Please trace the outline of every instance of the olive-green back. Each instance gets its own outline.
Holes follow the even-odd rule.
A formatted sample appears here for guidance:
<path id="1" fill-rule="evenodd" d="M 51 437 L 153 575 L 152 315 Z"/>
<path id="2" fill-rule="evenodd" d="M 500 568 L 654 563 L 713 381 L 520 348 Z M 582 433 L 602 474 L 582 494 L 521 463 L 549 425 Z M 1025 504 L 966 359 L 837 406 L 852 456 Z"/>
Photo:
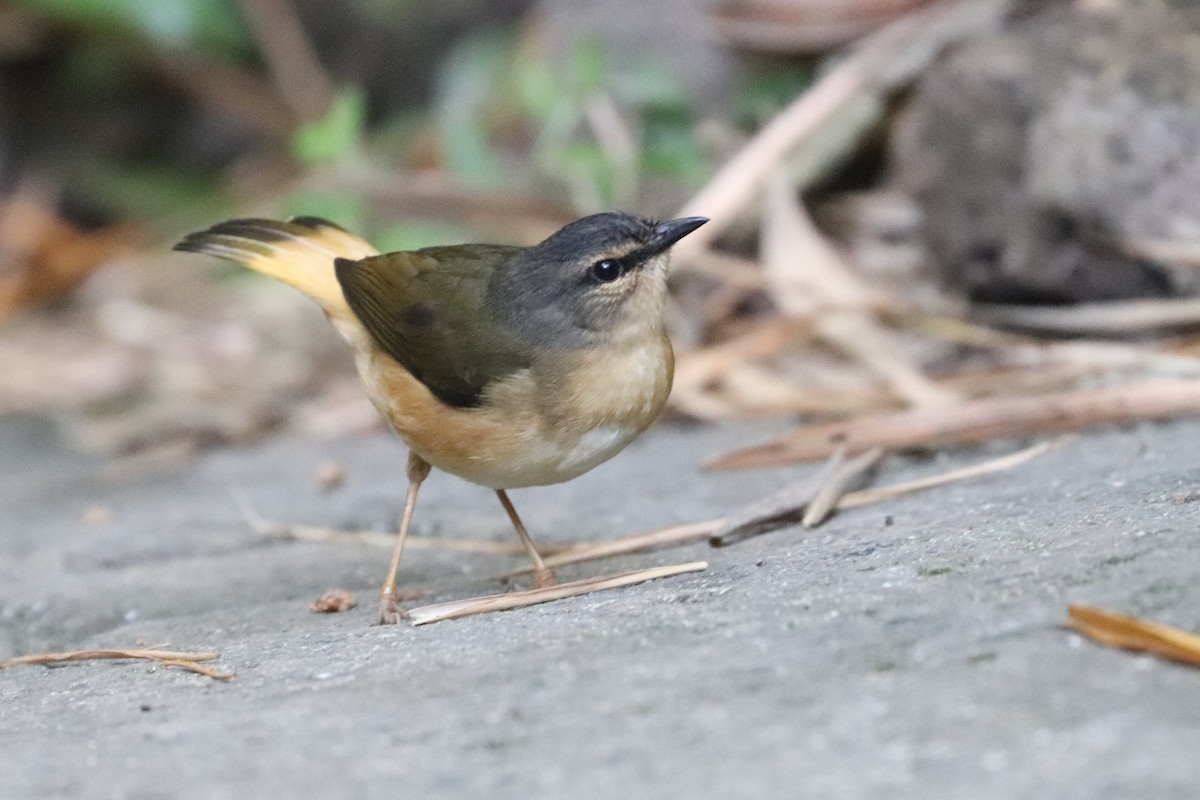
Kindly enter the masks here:
<path id="1" fill-rule="evenodd" d="M 516 337 L 513 327 L 497 319 L 487 299 L 489 281 L 498 267 L 518 252 L 518 248 L 497 245 L 475 244 L 427 248 L 419 251 L 390 253 L 358 260 L 337 259 L 336 274 L 349 306 L 377 343 L 444 402 L 457 407 L 476 407 L 487 384 L 530 365 L 531 353 Z"/>

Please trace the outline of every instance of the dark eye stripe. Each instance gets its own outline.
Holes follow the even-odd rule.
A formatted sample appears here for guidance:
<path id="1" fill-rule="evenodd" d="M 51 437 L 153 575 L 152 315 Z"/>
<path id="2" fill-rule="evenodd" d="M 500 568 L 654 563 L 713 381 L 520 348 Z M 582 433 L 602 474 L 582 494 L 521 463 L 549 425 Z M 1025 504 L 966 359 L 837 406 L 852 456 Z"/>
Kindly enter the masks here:
<path id="1" fill-rule="evenodd" d="M 619 258 L 611 258 L 602 260 L 616 265 L 620 270 L 618 278 L 640 267 L 657 253 L 648 252 L 648 248 L 639 248 Z M 595 274 L 595 267 L 602 262 L 596 261 L 588 269 L 584 279 L 602 283 L 611 281 L 604 281 Z"/>
<path id="2" fill-rule="evenodd" d="M 644 250 L 640 248 L 627 254 L 621 258 L 613 259 L 621 268 L 623 274 L 638 268 L 644 264 L 651 255 Z"/>

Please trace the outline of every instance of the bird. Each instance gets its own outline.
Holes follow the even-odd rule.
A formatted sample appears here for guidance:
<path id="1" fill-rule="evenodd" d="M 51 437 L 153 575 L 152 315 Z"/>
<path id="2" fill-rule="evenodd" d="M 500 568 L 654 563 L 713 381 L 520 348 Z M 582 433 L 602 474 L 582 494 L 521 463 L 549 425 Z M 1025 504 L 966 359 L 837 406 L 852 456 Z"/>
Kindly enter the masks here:
<path id="1" fill-rule="evenodd" d="M 509 490 L 564 482 L 580 476 L 619 453 L 656 419 L 668 401 L 675 360 L 664 322 L 670 247 L 709 220 L 699 216 L 657 221 L 613 210 L 574 220 L 535 245 L 457 244 L 381 254 L 362 238 L 327 220 L 304 215 L 283 221 L 253 218 L 229 220 L 184 237 L 173 249 L 219 257 L 280 280 L 314 299 L 352 351 L 365 392 L 382 417 L 408 446 L 407 490 L 394 549 L 380 594 L 378 623 L 391 625 L 407 617 L 397 587 L 397 573 L 422 483 L 433 467 L 495 491 L 532 564 L 536 588 L 552 586 L 556 582 L 507 494 Z"/>

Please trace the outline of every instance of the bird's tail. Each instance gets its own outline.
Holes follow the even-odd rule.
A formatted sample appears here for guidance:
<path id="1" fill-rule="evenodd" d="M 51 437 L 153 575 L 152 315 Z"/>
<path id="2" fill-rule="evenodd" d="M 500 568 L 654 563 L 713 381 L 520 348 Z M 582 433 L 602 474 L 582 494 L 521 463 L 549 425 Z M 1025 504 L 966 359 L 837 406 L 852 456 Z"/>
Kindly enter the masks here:
<path id="1" fill-rule="evenodd" d="M 218 224 L 206 230 L 190 234 L 173 247 L 179 251 L 203 253 L 233 262 L 270 276 L 293 286 L 313 298 L 334 319 L 345 319 L 352 316 L 336 276 L 334 262 L 338 258 L 357 260 L 378 254 L 377 250 L 362 239 L 334 224 L 316 217 L 295 217 L 285 222 L 262 219 L 237 219 Z"/>

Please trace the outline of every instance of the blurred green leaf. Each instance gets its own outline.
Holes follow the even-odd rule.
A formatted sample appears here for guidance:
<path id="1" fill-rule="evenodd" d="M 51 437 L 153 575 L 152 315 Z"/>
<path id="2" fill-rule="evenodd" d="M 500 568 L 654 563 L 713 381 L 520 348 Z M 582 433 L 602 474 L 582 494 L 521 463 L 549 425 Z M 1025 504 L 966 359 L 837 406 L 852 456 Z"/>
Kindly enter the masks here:
<path id="1" fill-rule="evenodd" d="M 560 151 L 557 160 L 563 173 L 572 178 L 571 182 L 574 186 L 577 204 L 585 208 L 593 207 L 597 209 L 613 205 L 615 190 L 615 172 L 606 155 L 596 144 L 582 140 L 576 140 L 566 144 Z M 590 200 L 585 199 L 589 193 L 596 196 Z"/>
<path id="2" fill-rule="evenodd" d="M 191 215 L 201 217 L 210 213 L 215 214 L 225 207 L 227 199 L 208 177 L 190 176 L 175 170 L 153 165 L 108 165 L 93 165 L 73 188 L 89 201 L 115 217 L 154 219 L 185 210 Z"/>
<path id="3" fill-rule="evenodd" d="M 372 233 L 371 241 L 382 252 L 414 250 L 430 246 L 466 243 L 475 239 L 465 227 L 448 222 L 435 220 L 411 219 L 403 223 L 390 226 Z"/>
<path id="4" fill-rule="evenodd" d="M 642 167 L 645 171 L 674 180 L 692 190 L 702 185 L 712 173 L 712 169 L 693 134 L 691 125 L 671 124 L 647 124 L 644 133 L 645 142 L 642 158 Z"/>
<path id="5" fill-rule="evenodd" d="M 543 120 L 551 115 L 565 97 L 564 88 L 548 63 L 535 59 L 523 59 L 514 66 L 514 84 L 523 108 L 536 120 Z"/>
<path id="6" fill-rule="evenodd" d="M 760 127 L 774 117 L 776 113 L 789 103 L 811 84 L 813 77 L 812 68 L 805 66 L 796 65 L 761 69 L 748 74 L 734 99 L 734 115 L 739 124 L 752 128 Z"/>
<path id="7" fill-rule="evenodd" d="M 354 194 L 314 188 L 299 189 L 288 198 L 286 209 L 289 216 L 314 216 L 326 219 L 354 232 L 362 232 L 366 229 L 367 205 L 363 198 Z"/>
<path id="8" fill-rule="evenodd" d="M 682 85 L 668 72 L 658 64 L 644 62 L 635 69 L 613 76 L 613 92 L 625 102 L 649 109 L 668 110 L 690 115 L 692 110 L 690 101 Z"/>
<path id="9" fill-rule="evenodd" d="M 329 109 L 324 116 L 302 127 L 294 135 L 291 143 L 293 156 L 301 162 L 309 165 L 333 163 L 356 151 L 360 144 L 363 132 L 366 110 L 366 94 L 359 86 L 344 86 L 338 90 Z"/>
<path id="10" fill-rule="evenodd" d="M 607 82 L 606 61 L 603 44 L 596 38 L 584 38 L 579 41 L 572 52 L 571 61 L 574 81 L 578 90 L 582 92 L 593 91 L 603 88 Z"/>
<path id="11" fill-rule="evenodd" d="M 233 0 L 15 0 L 15 4 L 38 10 L 51 18 L 69 24 L 139 34 L 164 47 L 188 46 L 230 57 L 244 55 L 252 50 L 252 45 Z"/>
<path id="12" fill-rule="evenodd" d="M 499 78 L 509 73 L 514 37 L 506 31 L 488 30 L 467 37 L 457 45 L 446 59 L 440 72 L 434 111 L 437 119 L 446 167 L 456 177 L 474 185 L 495 188 L 502 186 L 508 177 L 491 142 L 488 118 L 501 85 Z"/>

